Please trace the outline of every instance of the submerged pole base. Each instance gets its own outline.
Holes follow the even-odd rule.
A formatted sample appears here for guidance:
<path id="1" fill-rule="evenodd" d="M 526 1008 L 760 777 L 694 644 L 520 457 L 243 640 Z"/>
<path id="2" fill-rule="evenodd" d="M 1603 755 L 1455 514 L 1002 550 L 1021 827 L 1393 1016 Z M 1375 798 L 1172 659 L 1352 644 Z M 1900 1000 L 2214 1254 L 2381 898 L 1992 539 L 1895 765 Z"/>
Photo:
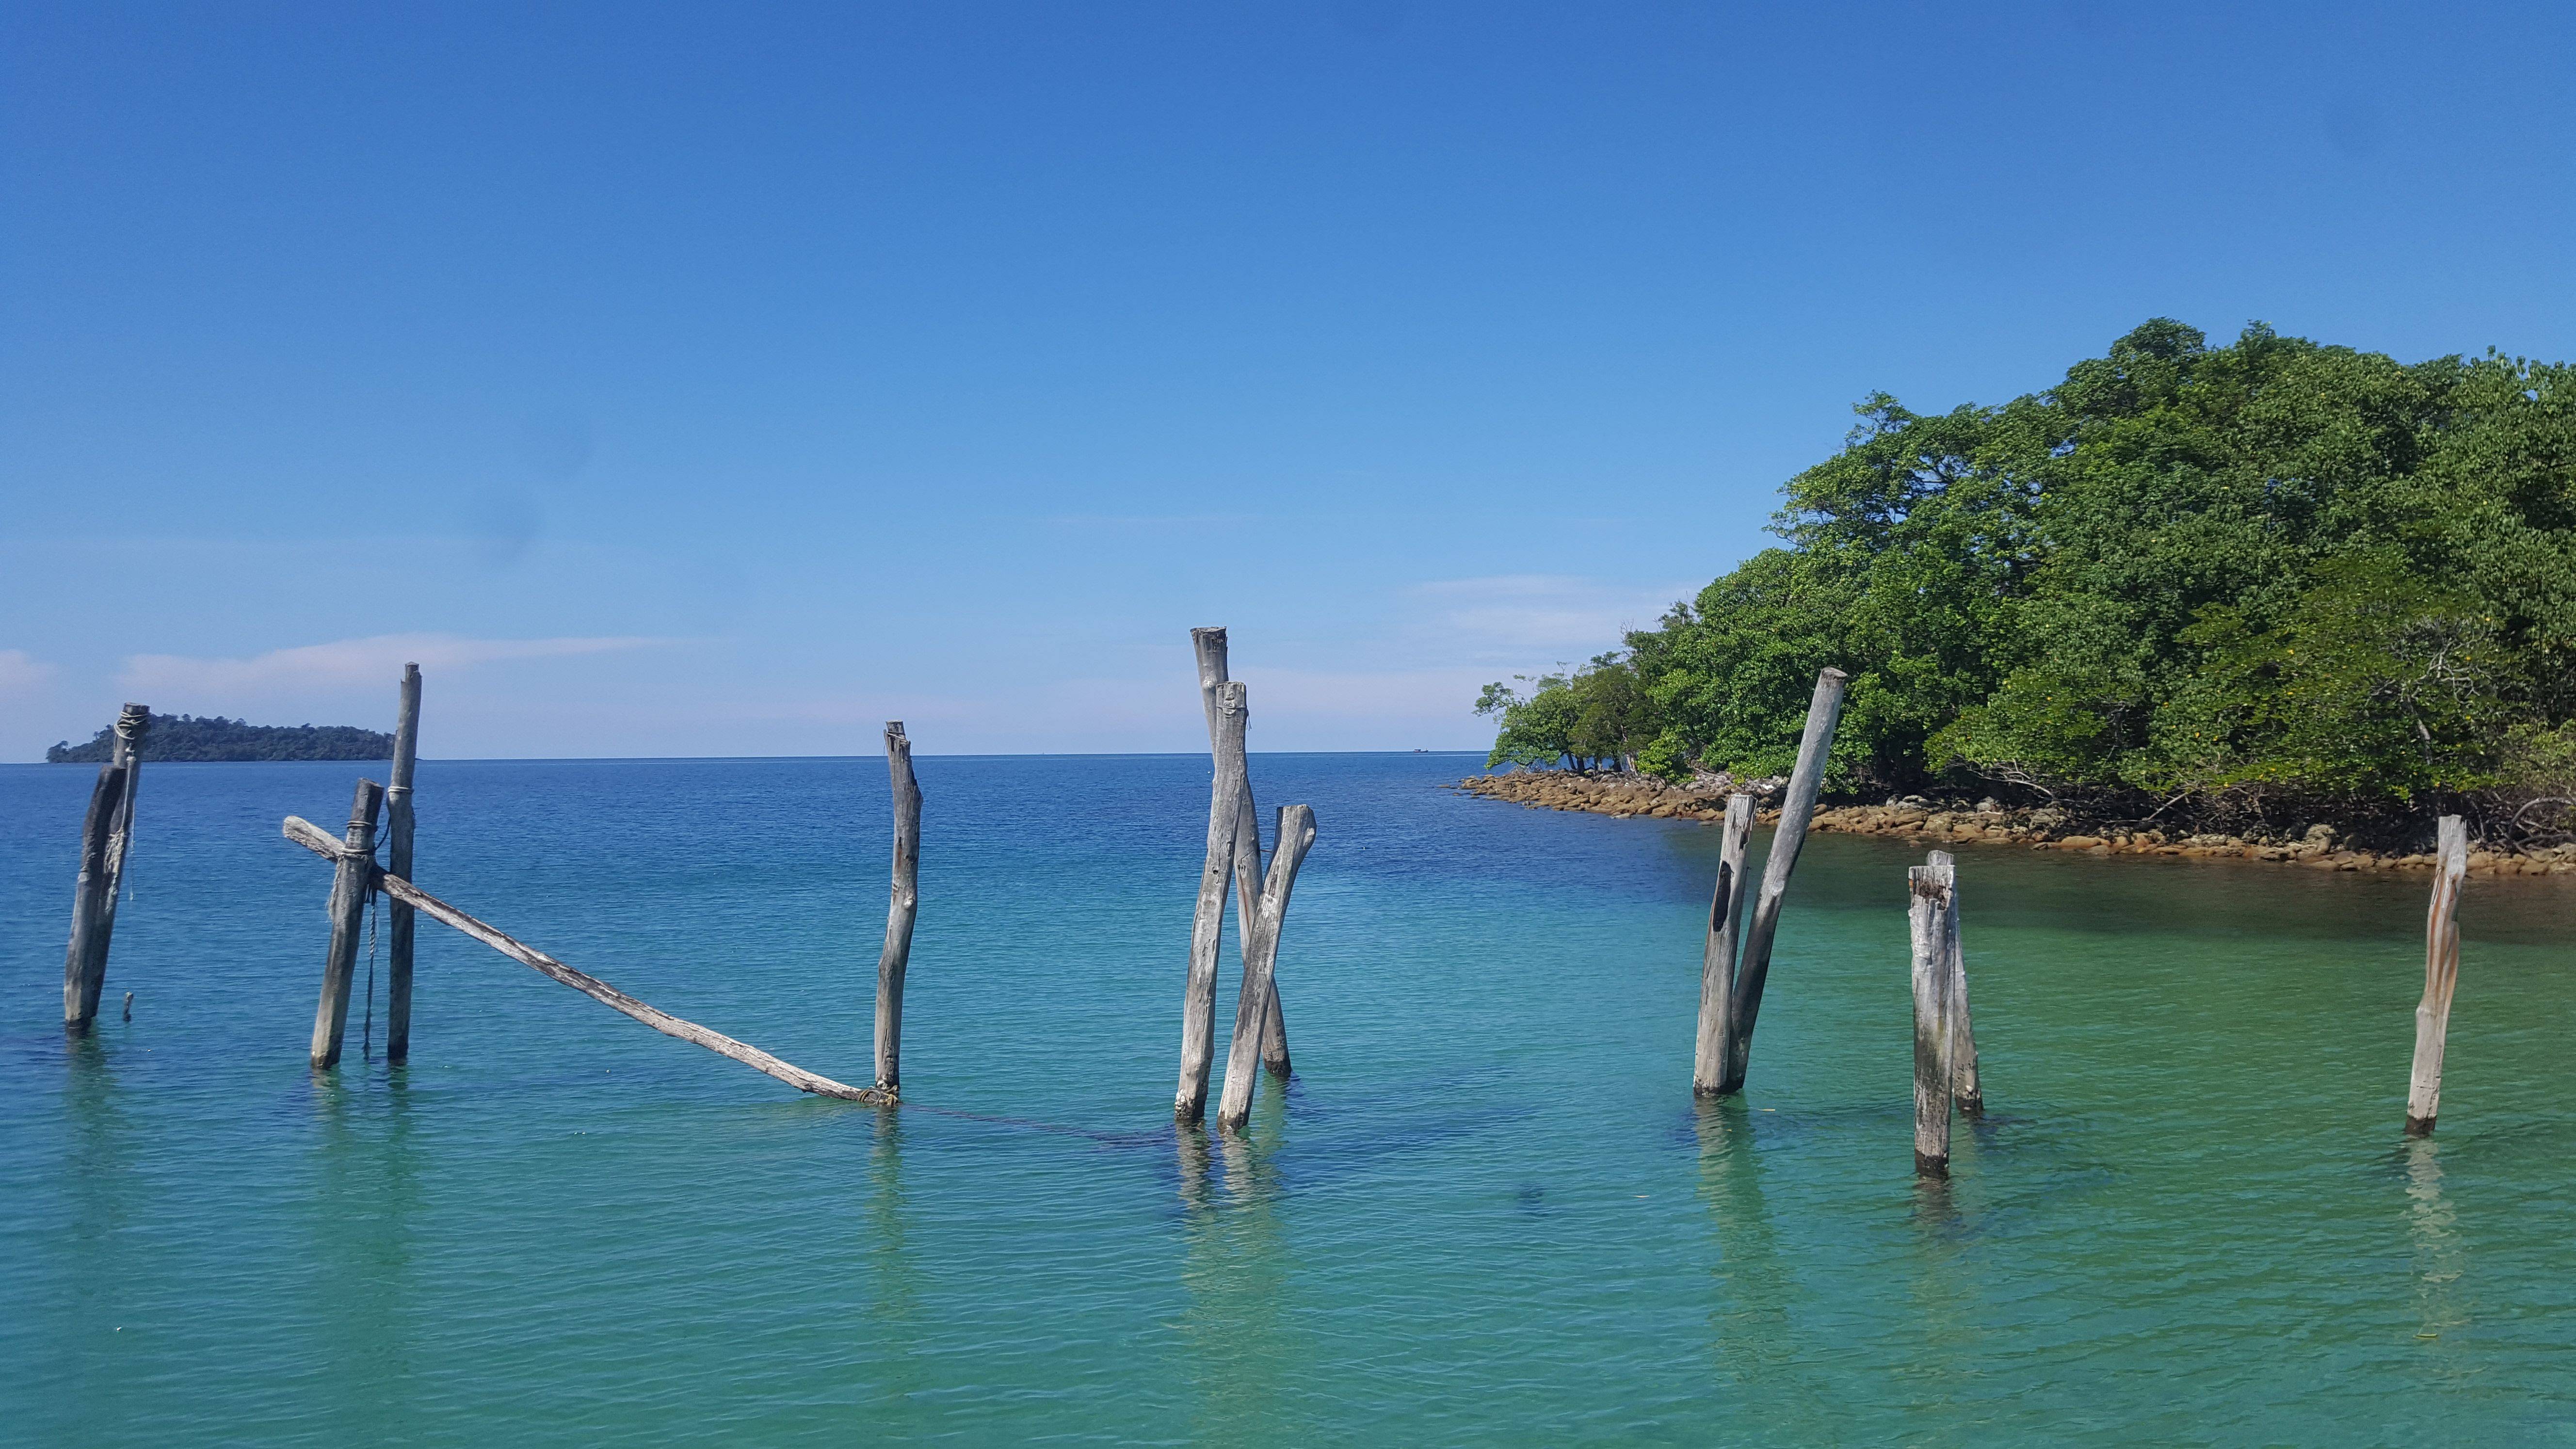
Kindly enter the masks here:
<path id="1" fill-rule="evenodd" d="M 2432 1117 L 2416 1117 L 2410 1114 L 2405 1121 L 2405 1135 L 2412 1137 L 2426 1137 L 2433 1134 L 2436 1119 Z"/>
<path id="2" fill-rule="evenodd" d="M 1981 1091 L 1959 1096 L 1956 1100 L 1957 1109 L 1963 1115 L 1970 1117 L 1981 1117 L 1983 1112 L 1983 1100 Z"/>
<path id="3" fill-rule="evenodd" d="M 1949 1159 L 1945 1156 L 1933 1156 L 1919 1152 L 1915 1153 L 1915 1167 L 1918 1176 L 1946 1179 L 1949 1175 Z"/>

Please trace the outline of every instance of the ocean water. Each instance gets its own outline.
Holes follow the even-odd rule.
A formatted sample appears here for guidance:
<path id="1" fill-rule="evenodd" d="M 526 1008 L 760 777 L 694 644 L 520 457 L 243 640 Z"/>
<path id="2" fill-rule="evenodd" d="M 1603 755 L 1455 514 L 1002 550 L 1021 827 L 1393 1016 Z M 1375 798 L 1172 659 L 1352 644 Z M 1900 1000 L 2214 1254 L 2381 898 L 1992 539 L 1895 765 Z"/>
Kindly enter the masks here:
<path id="1" fill-rule="evenodd" d="M 360 1054 L 320 1078 L 304 1062 L 324 942 L 328 867 L 278 837 L 287 812 L 338 828 L 360 765 L 152 765 L 97 1037 L 64 1043 L 58 974 L 88 769 L 0 766 L 0 1437 L 27 1444 L 1190 1443 L 1219 1444 L 2576 1443 L 2576 892 L 2563 880 L 2473 880 L 2439 1136 L 2400 1136 L 2427 878 L 1961 848 L 1965 931 L 1990 1116 L 1959 1135 L 1946 1188 L 1912 1177 L 1904 843 L 1820 836 L 1799 865 L 1743 1099 L 1703 1108 L 1688 1090 L 1700 929 L 1717 841 L 1705 826 L 1544 812 L 1450 793 L 1461 756 L 1256 755 L 1262 804 L 1312 803 L 1320 833 L 1291 910 L 1279 967 L 1297 1077 L 1263 1089 L 1244 1140 L 1175 1133 L 1168 1120 L 1208 769 L 1193 757 L 923 758 L 922 912 L 907 997 L 904 1109 L 820 1101 L 629 1021 L 425 920 L 411 1065 Z M 423 763 L 419 879 L 426 888 L 649 1001 L 840 1079 L 863 1083 L 886 883 L 887 789 L 881 760 Z"/>

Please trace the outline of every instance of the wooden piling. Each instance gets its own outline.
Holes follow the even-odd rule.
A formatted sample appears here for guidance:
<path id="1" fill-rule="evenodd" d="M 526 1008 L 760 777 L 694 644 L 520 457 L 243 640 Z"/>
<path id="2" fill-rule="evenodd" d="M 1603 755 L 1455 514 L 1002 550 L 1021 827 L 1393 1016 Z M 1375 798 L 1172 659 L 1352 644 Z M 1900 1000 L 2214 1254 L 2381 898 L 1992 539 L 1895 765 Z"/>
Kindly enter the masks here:
<path id="1" fill-rule="evenodd" d="M 1273 985 L 1275 959 L 1288 903 L 1298 871 L 1316 837 L 1313 811 L 1301 804 L 1283 808 L 1278 814 L 1273 851 L 1244 953 L 1243 980 L 1220 1108 L 1219 1124 L 1222 1131 L 1240 1131 L 1251 1111 L 1261 1041 Z"/>
<path id="2" fill-rule="evenodd" d="M 326 859 L 345 864 L 355 861 L 388 897 L 410 904 L 422 915 L 452 927 L 532 969 L 666 1035 L 698 1045 L 745 1064 L 802 1091 L 838 1099 L 885 1106 L 891 1099 L 874 1089 L 851 1086 L 804 1070 L 740 1041 L 660 1011 L 517 940 L 397 876 L 375 869 L 372 863 L 326 831 L 298 817 L 289 816 L 283 823 L 284 837 Z"/>
<path id="3" fill-rule="evenodd" d="M 135 993 L 131 991 L 124 992 L 122 1007 L 122 1020 L 130 1022 L 132 1018 L 132 1008 L 135 997 Z"/>
<path id="4" fill-rule="evenodd" d="M 1820 670 L 1808 711 L 1797 758 L 1766 859 L 1765 870 L 1735 975 L 1726 1067 L 1719 1092 L 1741 1091 L 1749 1068 L 1749 1050 L 1761 1002 L 1786 889 L 1809 828 L 1844 700 L 1847 675 L 1837 667 Z"/>
<path id="5" fill-rule="evenodd" d="M 875 1022 L 875 1086 L 891 1100 L 899 1096 L 899 1066 L 903 990 L 917 911 L 917 881 L 922 797 L 913 768 L 910 744 L 901 721 L 888 721 L 884 733 L 892 796 L 894 823 L 889 917 L 879 967 Z"/>
<path id="6" fill-rule="evenodd" d="M 1256 807 L 1246 767 L 1232 873 L 1235 882 L 1238 940 L 1249 942 L 1264 874 Z M 1219 744 L 1214 691 L 1229 680 L 1228 637 L 1224 627 L 1193 628 L 1192 641 L 1213 750 Z M 1263 1027 L 1262 1057 L 1272 1074 L 1286 1078 L 1291 1072 L 1281 1001 L 1274 979 Z"/>
<path id="7" fill-rule="evenodd" d="M 1952 1022 L 1951 1071 L 1954 1101 L 1961 1112 L 1972 1117 L 1982 1115 L 1983 1102 L 1964 959 L 1960 902 L 1954 858 L 1948 851 L 1929 851 L 1927 861 L 1945 872 L 1949 887 L 1944 933 L 1950 980 L 1950 1014 Z"/>
<path id="8" fill-rule="evenodd" d="M 1917 1174 L 1945 1178 L 1948 1173 L 1950 1129 L 1954 1086 L 1952 1068 L 1954 1033 L 1949 927 L 1954 871 L 1949 861 L 1936 857 L 1935 863 L 1908 869 L 1912 958 L 1911 978 L 1914 1013 L 1914 1148 Z"/>
<path id="9" fill-rule="evenodd" d="M 93 971 L 103 980 L 118 906 L 122 893 L 122 877 L 130 849 L 139 791 L 140 753 L 150 726 L 150 710 L 143 704 L 128 702 L 122 706 L 114 731 L 111 761 L 126 768 L 126 777 L 122 801 L 110 838 L 106 863 L 106 887 L 102 897 L 103 919 L 92 949 L 97 959 Z"/>
<path id="10" fill-rule="evenodd" d="M 1241 745 L 1249 712 L 1245 686 L 1230 682 L 1215 687 L 1216 739 L 1207 845 L 1194 919 L 1185 993 L 1181 1065 L 1174 1109 L 1176 1120 L 1189 1124 L 1203 1120 L 1211 1066 L 1217 968 L 1228 889 L 1238 848 L 1238 830 L 1248 791 L 1243 779 L 1244 753 Z"/>
<path id="11" fill-rule="evenodd" d="M 111 839 L 122 811 L 132 767 L 111 761 L 100 768 L 84 820 L 71 927 L 66 951 L 64 985 L 64 1022 L 67 1035 L 81 1036 L 91 1031 L 103 982 L 104 952 L 97 949 L 106 918 L 105 893 L 110 890 L 109 859 Z"/>
<path id="12" fill-rule="evenodd" d="M 311 1066 L 318 1071 L 335 1067 L 341 1056 L 347 1006 L 367 900 L 372 883 L 374 834 L 383 799 L 383 788 L 374 781 L 359 780 L 329 899 L 332 928 L 310 1050 Z"/>
<path id="13" fill-rule="evenodd" d="M 1695 1095 L 1712 1096 L 1722 1091 L 1730 1032 L 1738 947 L 1747 893 L 1743 888 L 1744 863 L 1756 803 L 1750 793 L 1731 794 L 1727 803 L 1719 864 L 1704 940 L 1702 993 L 1698 1017 L 1693 1082 Z"/>
<path id="14" fill-rule="evenodd" d="M 2467 838 L 2463 817 L 2447 815 L 2440 818 L 2437 837 L 2436 872 L 2427 919 L 2426 989 L 2415 1014 L 2417 1026 L 2405 1130 L 2412 1137 L 2432 1134 L 2438 1113 L 2448 1019 L 2456 986 L 2459 958 L 2458 908 L 2466 870 Z"/>
<path id="15" fill-rule="evenodd" d="M 408 880 L 414 874 L 414 824 L 413 790 L 422 681 L 417 663 L 406 663 L 398 694 L 398 710 L 390 778 L 386 791 L 387 870 Z M 397 1065 L 407 1062 L 414 975 L 415 919 L 412 906 L 395 900 L 387 908 L 388 1010 L 387 1063 Z"/>

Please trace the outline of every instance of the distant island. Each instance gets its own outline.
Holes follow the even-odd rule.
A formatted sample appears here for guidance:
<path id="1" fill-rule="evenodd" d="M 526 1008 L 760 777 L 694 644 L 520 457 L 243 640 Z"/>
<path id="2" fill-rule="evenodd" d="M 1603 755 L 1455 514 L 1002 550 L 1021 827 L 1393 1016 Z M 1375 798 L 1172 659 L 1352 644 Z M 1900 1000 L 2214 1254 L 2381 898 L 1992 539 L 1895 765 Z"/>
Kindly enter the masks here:
<path id="1" fill-rule="evenodd" d="M 390 760 L 393 747 L 393 735 L 349 726 L 263 726 L 221 717 L 171 716 L 153 713 L 140 755 L 144 762 L 232 762 L 310 760 Z M 78 747 L 62 741 L 46 751 L 49 763 L 103 763 L 110 758 L 114 732 L 103 727 L 91 741 Z"/>

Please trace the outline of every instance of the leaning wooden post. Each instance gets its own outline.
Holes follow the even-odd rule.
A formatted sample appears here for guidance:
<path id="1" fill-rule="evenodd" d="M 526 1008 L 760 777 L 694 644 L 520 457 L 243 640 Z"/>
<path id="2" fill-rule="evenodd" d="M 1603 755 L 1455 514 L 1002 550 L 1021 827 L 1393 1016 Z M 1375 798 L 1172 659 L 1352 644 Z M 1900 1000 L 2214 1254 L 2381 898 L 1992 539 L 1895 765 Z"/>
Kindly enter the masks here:
<path id="1" fill-rule="evenodd" d="M 111 762 L 101 767 L 84 820 L 73 915 L 65 960 L 64 993 L 64 1030 L 72 1037 L 91 1031 L 103 982 L 104 953 L 96 949 L 106 918 L 103 896 L 109 888 L 109 841 L 123 806 L 132 767 Z"/>
<path id="2" fill-rule="evenodd" d="M 2458 907 L 2466 869 L 2467 841 L 2463 817 L 2446 815 L 2439 819 L 2435 882 L 2428 911 L 2425 991 L 2416 1013 L 2417 1029 L 2405 1128 L 2408 1135 L 2423 1136 L 2433 1132 L 2438 1112 L 2448 1018 L 2456 985 L 2459 960 Z"/>
<path id="3" fill-rule="evenodd" d="M 1954 1099 L 1960 1111 L 1971 1116 L 1981 1116 L 1983 1104 L 1964 958 L 1955 859 L 1948 851 L 1929 851 L 1927 861 L 1944 872 L 1949 887 L 1944 932 L 1950 981 L 1950 1013 L 1952 1021 L 1951 1072 Z"/>
<path id="4" fill-rule="evenodd" d="M 1241 748 L 1248 710 L 1245 686 L 1226 682 L 1215 689 L 1218 733 L 1206 852 L 1195 912 L 1185 994 L 1181 1065 L 1174 1109 L 1176 1120 L 1191 1124 L 1203 1119 L 1211 1066 L 1217 968 L 1224 914 L 1245 790 L 1240 775 L 1245 757 Z"/>
<path id="5" fill-rule="evenodd" d="M 903 989 L 916 917 L 921 795 L 912 765 L 910 744 L 901 721 L 888 721 L 884 733 L 892 794 L 894 825 L 890 908 L 877 985 L 875 1028 L 876 1087 L 891 1100 L 899 1096 L 899 1065 Z"/>
<path id="6" fill-rule="evenodd" d="M 1262 1023 L 1266 1018 L 1277 947 L 1294 880 L 1316 836 L 1313 811 L 1302 803 L 1280 810 L 1272 856 L 1259 899 L 1254 927 L 1245 946 L 1242 984 L 1219 1114 L 1220 1130 L 1237 1131 L 1248 1120 L 1257 1075 Z"/>
<path id="7" fill-rule="evenodd" d="M 373 885 L 375 868 L 372 858 L 375 830 L 384 791 L 375 781 L 359 780 L 329 900 L 332 929 L 311 1045 L 311 1065 L 318 1070 L 334 1067 L 340 1059 L 348 1001 L 367 900 Z"/>
<path id="8" fill-rule="evenodd" d="M 1937 858 L 1933 864 L 1908 869 L 1912 955 L 1911 983 L 1914 1012 L 1914 1162 L 1918 1175 L 1944 1177 L 1948 1175 L 1950 1122 L 1953 1106 L 1952 1054 L 1954 1038 L 1948 932 L 1954 873 L 1949 861 Z"/>
<path id="9" fill-rule="evenodd" d="M 422 681 L 417 663 L 406 663 L 400 686 L 390 782 L 386 789 L 387 871 L 409 880 L 413 874 L 414 819 L 413 794 Z M 414 974 L 415 914 L 411 905 L 395 900 L 388 905 L 386 917 L 388 953 L 388 1064 L 407 1062 Z"/>
<path id="10" fill-rule="evenodd" d="M 1847 676 L 1837 667 L 1820 670 L 1808 712 L 1797 758 L 1766 859 L 1764 875 L 1736 973 L 1726 1069 L 1719 1091 L 1726 1093 L 1741 1091 L 1748 1071 L 1750 1043 L 1758 1016 L 1786 888 L 1808 831 L 1843 704 Z"/>
<path id="11" fill-rule="evenodd" d="M 1257 815 L 1246 766 L 1233 868 L 1239 939 L 1249 942 L 1264 874 Z M 1201 689 L 1213 749 L 1219 740 L 1214 691 L 1229 680 L 1227 631 L 1222 627 L 1204 627 L 1191 630 Z M 1263 1028 L 1262 1054 L 1265 1064 L 1274 1074 L 1285 1078 L 1291 1071 L 1280 996 L 1274 980 Z"/>
<path id="12" fill-rule="evenodd" d="M 1743 869 L 1755 803 L 1751 794 L 1737 793 L 1728 797 L 1719 864 L 1704 941 L 1702 994 L 1698 1018 L 1693 1081 L 1695 1095 L 1717 1095 L 1723 1087 L 1739 940 L 1744 911 Z"/>
<path id="13" fill-rule="evenodd" d="M 103 980 L 118 904 L 122 891 L 122 875 L 130 849 L 139 787 L 140 753 L 150 726 L 150 711 L 144 704 L 124 703 L 114 729 L 113 762 L 125 768 L 126 776 L 122 802 L 110 837 L 106 865 L 106 888 L 102 900 L 103 912 L 102 927 L 95 940 L 96 972 Z"/>

